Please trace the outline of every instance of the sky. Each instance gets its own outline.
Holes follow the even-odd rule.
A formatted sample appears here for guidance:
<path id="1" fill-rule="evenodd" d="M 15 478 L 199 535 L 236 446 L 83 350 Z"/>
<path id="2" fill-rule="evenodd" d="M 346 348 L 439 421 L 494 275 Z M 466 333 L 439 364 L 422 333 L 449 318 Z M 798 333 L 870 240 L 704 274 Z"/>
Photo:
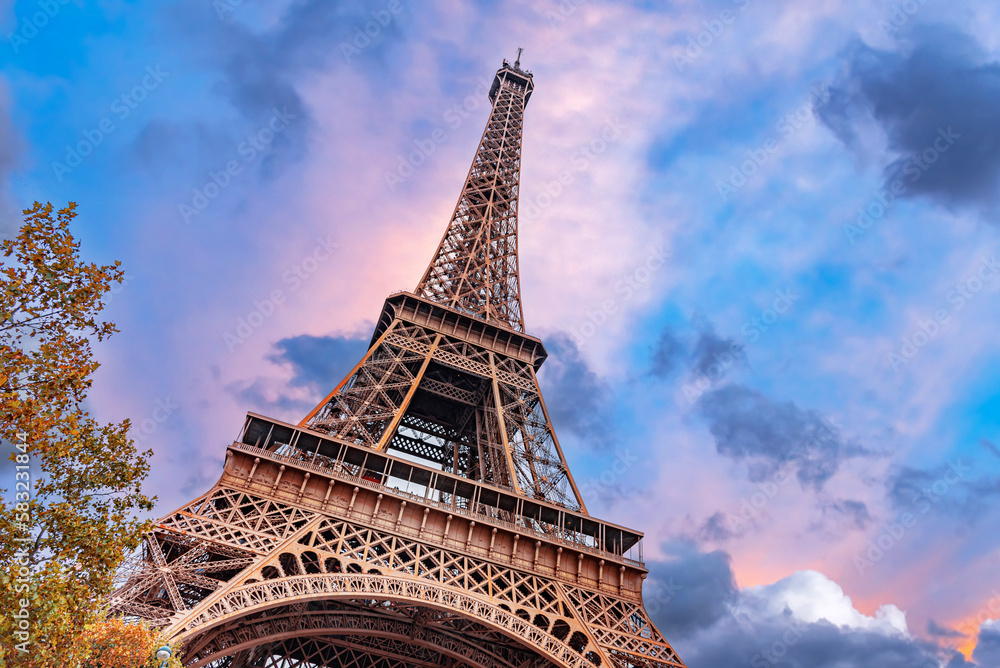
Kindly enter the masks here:
<path id="1" fill-rule="evenodd" d="M 555 428 L 591 514 L 644 531 L 647 610 L 691 668 L 837 666 L 921 668 L 1000 667 L 1000 189 L 1000 5 L 984 0 L 645 1 L 551 0 L 509 2 L 246 0 L 148 2 L 32 0 L 0 4 L 0 234 L 10 236 L 32 201 L 78 202 L 77 234 L 86 260 L 123 263 L 125 274 L 106 310 L 121 332 L 95 349 L 100 362 L 89 404 L 102 421 L 133 420 L 136 442 L 155 451 L 149 487 L 163 515 L 210 488 L 248 410 L 297 422 L 362 356 L 385 295 L 415 286 L 447 223 L 490 109 L 486 89 L 500 63 L 524 46 L 522 66 L 534 72 L 535 90 L 526 111 L 521 182 L 520 265 L 526 326 L 550 351 L 539 377 Z"/>

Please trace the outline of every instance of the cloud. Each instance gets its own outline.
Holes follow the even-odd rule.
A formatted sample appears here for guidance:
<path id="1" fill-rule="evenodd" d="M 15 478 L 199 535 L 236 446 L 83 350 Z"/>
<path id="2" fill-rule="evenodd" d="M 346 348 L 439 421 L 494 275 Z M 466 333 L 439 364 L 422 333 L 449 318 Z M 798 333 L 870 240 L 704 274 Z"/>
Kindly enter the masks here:
<path id="1" fill-rule="evenodd" d="M 836 500 L 823 506 L 824 512 L 831 511 L 839 515 L 848 519 L 853 527 L 859 529 L 865 529 L 873 520 L 867 506 L 864 502 L 852 500 Z"/>
<path id="2" fill-rule="evenodd" d="M 799 571 L 773 584 L 749 589 L 745 591 L 742 603 L 747 607 L 776 618 L 789 613 L 795 620 L 808 623 L 825 621 L 838 627 L 879 632 L 888 635 L 909 635 L 904 613 L 892 604 L 881 606 L 872 617 L 855 610 L 851 599 L 839 585 L 822 574 L 814 571 Z"/>
<path id="3" fill-rule="evenodd" d="M 733 523 L 726 518 L 725 514 L 719 511 L 710 516 L 702 525 L 698 530 L 698 534 L 701 539 L 706 541 L 717 542 L 725 541 L 732 537 L 734 534 L 727 525 Z"/>
<path id="4" fill-rule="evenodd" d="M 310 74 L 331 72 L 336 61 L 344 58 L 340 45 L 352 41 L 355 29 L 373 20 L 368 4 L 321 0 L 301 0 L 274 9 L 272 18 L 254 26 L 249 12 L 240 7 L 220 18 L 203 3 L 184 3 L 165 9 L 198 69 L 211 79 L 211 89 L 243 117 L 243 123 L 234 124 L 230 114 L 216 111 L 219 121 L 166 121 L 154 118 L 140 133 L 135 155 L 141 162 L 158 164 L 161 169 L 170 169 L 172 153 L 182 160 L 187 156 L 204 154 L 211 165 L 219 160 L 218 156 L 233 153 L 233 133 L 242 141 L 250 133 L 267 132 L 275 116 L 290 119 L 280 132 L 274 132 L 258 168 L 265 177 L 275 177 L 287 163 L 300 159 L 307 150 L 314 115 L 299 89 Z M 371 39 L 364 56 L 374 55 L 389 46 L 399 34 L 399 17 L 390 14 L 389 23 L 379 26 L 378 39 Z M 353 67 L 380 67 L 377 58 L 355 57 L 346 63 Z M 389 75 L 372 79 L 380 85 L 391 86 Z"/>
<path id="5" fill-rule="evenodd" d="M 889 501 L 899 510 L 919 511 L 922 515 L 932 509 L 973 523 L 995 508 L 1000 497 L 1000 478 L 976 473 L 981 464 L 969 459 L 958 457 L 941 466 L 932 468 L 899 467 L 889 473 L 886 481 Z"/>
<path id="6" fill-rule="evenodd" d="M 230 384 L 225 387 L 248 411 L 275 416 L 279 419 L 283 417 L 292 420 L 300 418 L 315 406 L 316 402 L 307 399 L 296 393 L 290 393 L 285 389 L 283 381 L 270 378 L 259 377 L 251 381 L 238 381 Z"/>
<path id="7" fill-rule="evenodd" d="M 270 362 L 284 368 L 291 373 L 291 378 L 258 377 L 251 381 L 239 381 L 226 386 L 229 391 L 252 411 L 295 419 L 300 418 L 315 406 L 317 402 L 334 389 L 366 352 L 368 340 L 346 336 L 322 336 L 300 335 L 283 339 L 274 344 L 273 351 L 267 358 Z"/>
<path id="8" fill-rule="evenodd" d="M 972 656 L 973 660 L 978 664 L 984 667 L 1000 666 L 1000 620 L 992 620 L 983 623 L 980 627 L 977 644 Z"/>
<path id="9" fill-rule="evenodd" d="M 308 113 L 304 102 L 295 87 L 298 75 L 307 71 L 324 69 L 332 57 L 341 57 L 338 44 L 346 38 L 355 22 L 364 16 L 363 9 L 349 3 L 314 0 L 288 3 L 282 15 L 263 29 L 257 30 L 242 22 L 235 13 L 230 20 L 201 23 L 205 30 L 199 35 L 208 42 L 208 56 L 223 75 L 217 85 L 217 90 L 248 118 L 256 118 L 267 114 L 272 107 L 287 108 L 292 113 L 304 118 Z M 205 7 L 197 2 L 177 10 L 176 19 L 190 20 L 190 13 L 197 13 L 199 21 L 205 21 Z"/>
<path id="10" fill-rule="evenodd" d="M 855 444 L 843 442 L 837 428 L 812 411 L 800 409 L 792 402 L 779 403 L 754 390 L 741 385 L 729 385 L 706 392 L 697 402 L 697 410 L 707 421 L 720 455 L 748 463 L 750 481 L 759 482 L 773 475 L 784 465 L 795 465 L 797 477 L 802 487 L 821 488 L 826 481 L 836 473 L 844 459 L 861 455 L 865 452 Z"/>
<path id="11" fill-rule="evenodd" d="M 728 613 L 729 607 L 735 600 L 737 591 L 728 553 L 720 551 L 701 554 L 691 542 L 675 541 L 664 546 L 668 560 L 649 563 L 650 577 L 644 588 L 644 599 L 647 611 L 656 621 L 661 631 L 668 638 L 689 636 L 697 629 L 711 626 Z"/>
<path id="12" fill-rule="evenodd" d="M 938 638 L 960 638 L 965 636 L 960 632 L 940 625 L 933 619 L 929 619 L 927 623 L 927 631 L 930 636 Z"/>
<path id="13" fill-rule="evenodd" d="M 977 668 L 976 664 L 967 661 L 963 655 L 958 652 L 954 652 L 951 658 L 946 665 L 946 668 Z M 988 665 L 983 668 L 990 668 Z"/>
<path id="14" fill-rule="evenodd" d="M 889 635 L 876 631 L 839 627 L 827 621 L 805 623 L 790 615 L 777 616 L 748 613 L 740 617 L 730 617 L 694 640 L 690 651 L 682 652 L 681 656 L 690 665 L 702 668 L 726 668 L 749 665 L 755 668 L 880 668 L 937 668 L 939 649 L 897 634 Z"/>
<path id="15" fill-rule="evenodd" d="M 831 88 L 829 100 L 817 108 L 817 115 L 847 146 L 859 151 L 865 124 L 874 121 L 884 134 L 892 155 L 884 166 L 887 185 L 899 177 L 907 188 L 901 197 L 927 196 L 943 204 L 969 204 L 987 208 L 997 203 L 996 189 L 1000 172 L 1000 129 L 995 122 L 1000 115 L 1000 62 L 990 61 L 972 37 L 944 28 L 922 28 L 901 42 L 897 51 L 883 51 L 858 43 L 850 50 L 846 71 Z M 924 163 L 912 159 L 928 152 Z"/>
<path id="16" fill-rule="evenodd" d="M 914 668 L 942 666 L 942 660 L 956 655 L 934 644 L 914 639 L 908 631 L 904 613 L 891 604 L 881 606 L 872 616 L 861 613 L 837 583 L 815 571 L 799 571 L 770 585 L 741 589 L 735 585 L 728 554 L 718 551 L 703 553 L 689 543 L 676 542 L 665 546 L 668 559 L 649 563 L 650 577 L 644 589 L 644 600 L 650 616 L 688 665 L 704 668 L 726 668 L 749 665 L 755 668 Z"/>
<path id="17" fill-rule="evenodd" d="M 688 367 L 692 375 L 696 377 L 706 376 L 714 378 L 735 362 L 746 362 L 742 344 L 737 339 L 720 337 L 708 323 L 700 319 L 700 332 L 691 349 L 670 327 L 664 327 L 652 352 L 652 357 L 649 373 L 655 377 L 666 378 L 671 374 L 683 363 Z"/>
<path id="18" fill-rule="evenodd" d="M 845 499 L 830 500 L 820 497 L 817 502 L 822 517 L 811 522 L 808 527 L 810 531 L 834 531 L 841 535 L 847 530 L 864 530 L 874 521 L 866 503 L 860 501 Z M 744 499 L 745 503 L 738 515 L 718 511 L 711 515 L 698 527 L 697 535 L 700 540 L 712 543 L 723 543 L 735 537 L 742 537 L 752 525 L 751 521 L 756 514 L 750 502 Z M 752 511 L 754 515 L 748 515 L 747 511 Z"/>
<path id="19" fill-rule="evenodd" d="M 696 376 L 705 376 L 714 377 L 719 373 L 712 370 L 713 366 L 723 369 L 728 368 L 734 357 L 736 362 L 745 361 L 745 355 L 742 350 L 742 345 L 735 339 L 718 337 L 710 327 L 706 327 L 701 333 L 694 347 L 693 356 L 692 373 Z"/>
<path id="20" fill-rule="evenodd" d="M 670 327 L 666 327 L 662 332 L 653 351 L 650 373 L 657 377 L 665 377 L 670 375 L 677 367 L 680 362 L 685 358 L 687 353 L 686 348 Z"/>
<path id="21" fill-rule="evenodd" d="M 368 339 L 344 336 L 322 336 L 300 335 L 279 340 L 274 346 L 275 352 L 268 356 L 268 360 L 276 364 L 289 366 L 293 373 L 291 384 L 295 386 L 306 387 L 317 393 L 317 398 L 324 396 L 334 389 L 353 367 L 364 355 L 368 347 Z"/>
<path id="22" fill-rule="evenodd" d="M 545 347 L 549 354 L 538 374 L 538 380 L 553 427 L 557 434 L 569 432 L 599 447 L 605 447 L 609 434 L 611 389 L 589 366 L 572 339 L 564 333 L 558 332 L 545 338 Z"/>

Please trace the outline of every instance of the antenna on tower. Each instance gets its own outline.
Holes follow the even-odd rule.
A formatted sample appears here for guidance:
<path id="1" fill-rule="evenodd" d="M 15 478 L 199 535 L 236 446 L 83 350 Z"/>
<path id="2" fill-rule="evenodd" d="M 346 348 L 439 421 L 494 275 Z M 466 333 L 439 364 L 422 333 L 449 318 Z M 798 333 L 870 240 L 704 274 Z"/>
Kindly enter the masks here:
<path id="1" fill-rule="evenodd" d="M 521 52 L 522 54 L 523 50 L 523 47 L 518 47 L 518 52 L 516 60 L 514 66 L 515 69 L 519 69 Z"/>

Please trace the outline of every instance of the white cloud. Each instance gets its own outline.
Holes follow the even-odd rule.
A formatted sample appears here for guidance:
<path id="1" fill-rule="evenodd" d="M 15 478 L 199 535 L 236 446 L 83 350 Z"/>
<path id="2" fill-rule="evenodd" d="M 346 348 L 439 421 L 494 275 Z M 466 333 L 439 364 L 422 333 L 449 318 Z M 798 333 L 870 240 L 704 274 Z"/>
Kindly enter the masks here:
<path id="1" fill-rule="evenodd" d="M 824 619 L 837 626 L 858 630 L 875 631 L 889 635 L 896 634 L 909 635 L 904 612 L 892 604 L 882 605 L 873 616 L 867 616 L 856 609 L 851 599 L 836 582 L 816 571 L 799 571 L 773 584 L 745 589 L 741 605 L 745 605 L 769 616 L 781 617 L 787 609 L 795 619 L 808 623 L 814 623 Z"/>

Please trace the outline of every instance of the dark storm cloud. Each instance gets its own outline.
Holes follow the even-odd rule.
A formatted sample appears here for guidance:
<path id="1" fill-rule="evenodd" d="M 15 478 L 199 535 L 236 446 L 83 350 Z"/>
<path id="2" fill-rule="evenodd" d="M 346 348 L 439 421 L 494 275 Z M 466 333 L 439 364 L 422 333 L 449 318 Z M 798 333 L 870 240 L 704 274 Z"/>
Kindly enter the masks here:
<path id="1" fill-rule="evenodd" d="M 983 664 L 981 667 L 974 663 L 967 661 L 961 653 L 957 652 L 953 652 L 953 655 L 946 665 L 946 668 L 991 668 L 990 664 Z"/>
<path id="2" fill-rule="evenodd" d="M 844 459 L 865 454 L 856 444 L 843 442 L 837 428 L 812 411 L 801 409 L 791 402 L 776 402 L 757 391 L 740 385 L 728 385 L 705 393 L 698 399 L 697 410 L 707 421 L 720 455 L 748 463 L 750 481 L 759 482 L 773 476 L 784 464 L 794 465 L 799 482 L 804 487 L 820 488 L 838 469 Z"/>
<path id="3" fill-rule="evenodd" d="M 817 116 L 847 145 L 861 151 L 858 129 L 865 118 L 872 118 L 884 130 L 892 156 L 885 166 L 887 186 L 898 178 L 906 187 L 903 197 L 926 195 L 946 204 L 996 205 L 1000 159 L 1000 63 L 990 61 L 972 37 L 941 28 L 925 28 L 915 32 L 894 51 L 883 51 L 858 43 L 850 52 L 845 75 L 831 87 L 829 100 L 817 108 Z M 928 151 L 926 164 L 912 159 Z"/>
<path id="4" fill-rule="evenodd" d="M 252 411 L 273 414 L 289 414 L 301 416 L 313 408 L 319 400 L 333 390 L 363 356 L 367 349 L 368 340 L 346 337 L 300 335 L 279 340 L 274 345 L 274 350 L 267 359 L 277 365 L 289 367 L 293 375 L 288 385 L 307 389 L 311 396 L 306 399 L 291 396 L 284 391 L 286 382 L 265 378 L 258 378 L 252 381 L 233 383 L 226 388 Z"/>
<path id="5" fill-rule="evenodd" d="M 898 510 L 916 511 L 922 514 L 932 511 L 958 518 L 970 523 L 975 522 L 997 508 L 1000 497 L 1000 478 L 989 472 L 983 472 L 986 467 L 980 462 L 968 458 L 958 457 L 941 466 L 925 469 L 909 467 L 902 467 L 890 472 L 887 478 L 888 497 Z"/>
<path id="6" fill-rule="evenodd" d="M 854 528 L 859 529 L 864 529 L 871 523 L 873 519 L 865 503 L 853 500 L 837 500 L 828 504 L 823 507 L 824 512 L 830 511 L 847 519 Z"/>
<path id="7" fill-rule="evenodd" d="M 565 334 L 559 333 L 546 338 L 546 348 L 549 354 L 539 373 L 539 380 L 547 408 L 556 433 L 569 431 L 596 444 L 604 443 L 608 434 L 610 389 L 589 367 L 580 354 L 575 342 Z"/>
<path id="8" fill-rule="evenodd" d="M 750 666 L 754 668 L 882 668 L 937 668 L 940 650 L 935 646 L 900 635 L 891 635 L 836 626 L 824 620 L 814 623 L 804 623 L 791 618 L 749 614 L 739 616 L 731 615 L 695 638 L 689 651 L 681 656 L 690 665 L 705 668 L 730 668 L 734 666 Z"/>
<path id="9" fill-rule="evenodd" d="M 668 560 L 649 563 L 650 573 L 649 581 L 644 585 L 644 602 L 650 615 L 667 638 L 690 636 L 699 629 L 710 627 L 723 617 L 729 614 L 729 605 L 735 601 L 737 589 L 728 554 L 721 551 L 702 553 L 692 544 L 680 541 L 676 541 L 663 546 L 669 556 Z"/>
<path id="10" fill-rule="evenodd" d="M 295 386 L 303 386 L 315 391 L 318 398 L 324 396 L 334 389 L 337 385 L 363 356 L 368 349 L 368 339 L 341 337 L 300 335 L 279 340 L 274 346 L 275 352 L 268 357 L 269 361 L 282 365 L 290 365 L 294 374 L 291 384 Z"/>
<path id="11" fill-rule="evenodd" d="M 706 328 L 701 333 L 694 347 L 693 354 L 692 373 L 696 376 L 706 376 L 713 377 L 718 373 L 713 367 L 727 369 L 734 360 L 740 362 L 746 360 L 741 345 L 736 339 L 718 337 L 711 328 Z"/>
<path id="12" fill-rule="evenodd" d="M 984 667 L 993 667 L 1000 666 L 1000 622 L 994 622 L 991 624 L 985 624 L 980 627 L 977 644 L 972 657 L 977 664 Z"/>
<path id="13" fill-rule="evenodd" d="M 952 467 L 942 467 L 938 469 L 921 469 L 910 467 L 903 467 L 891 473 L 888 479 L 888 494 L 890 499 L 897 508 L 914 506 L 920 504 L 922 500 L 932 498 L 935 502 L 942 499 L 949 491 L 955 492 L 954 485 L 964 477 L 967 473 L 963 464 L 959 461 Z"/>
<path id="14" fill-rule="evenodd" d="M 264 30 L 254 31 L 242 23 L 239 10 L 229 13 L 220 20 L 206 3 L 183 3 L 169 11 L 191 42 L 196 40 L 203 65 L 222 74 L 216 87 L 233 105 L 251 119 L 264 115 L 273 107 L 287 108 L 290 113 L 305 115 L 304 102 L 295 87 L 300 75 L 309 71 L 322 69 L 334 58 L 344 58 L 338 45 L 350 39 L 352 28 L 368 19 L 365 3 L 350 3 L 326 0 L 307 0 L 288 4 L 281 17 Z M 384 31 L 392 31 L 391 23 Z"/>
<path id="15" fill-rule="evenodd" d="M 696 377 L 706 376 L 715 377 L 719 374 L 719 369 L 727 369 L 735 362 L 742 363 L 746 360 L 742 345 L 736 339 L 719 337 L 707 322 L 700 322 L 701 331 L 690 349 L 671 327 L 664 327 L 652 352 L 652 357 L 649 372 L 652 376 L 663 378 L 667 377 L 683 364 L 688 367 L 691 374 Z"/>
<path id="16" fill-rule="evenodd" d="M 929 619 L 927 623 L 927 633 L 933 637 L 940 638 L 959 638 L 964 637 L 964 634 L 952 629 L 939 625 L 934 619 Z"/>
<path id="17" fill-rule="evenodd" d="M 727 553 L 720 551 L 703 553 L 690 543 L 677 541 L 665 545 L 666 560 L 648 562 L 650 576 L 644 588 L 644 603 L 652 619 L 688 665 L 703 668 L 731 668 L 736 665 L 758 668 L 921 668 L 940 665 L 938 660 L 951 656 L 951 652 L 907 636 L 836 626 L 825 620 L 808 623 L 794 619 L 786 606 L 782 613 L 768 612 L 776 608 L 761 591 L 737 589 Z M 969 668 L 986 668 L 982 666 L 967 664 Z"/>
<path id="18" fill-rule="evenodd" d="M 726 518 L 725 514 L 720 511 L 715 513 L 706 520 L 698 530 L 699 538 L 705 541 L 718 542 L 722 542 L 731 538 L 734 534 L 727 525 L 731 525 L 733 523 Z"/>
<path id="19" fill-rule="evenodd" d="M 329 72 L 338 65 L 360 68 L 382 67 L 378 55 L 396 41 L 401 34 L 400 25 L 412 18 L 411 8 L 403 4 L 397 14 L 386 13 L 386 3 L 303 0 L 286 4 L 279 17 L 263 29 L 253 29 L 242 22 L 244 6 L 237 6 L 219 16 L 210 2 L 180 2 L 164 9 L 196 70 L 185 72 L 178 68 L 177 77 L 209 76 L 212 88 L 242 116 L 242 122 L 234 123 L 230 114 L 220 113 L 218 119 L 208 117 L 199 121 L 153 121 L 142 132 L 137 151 L 137 160 L 167 164 L 171 150 L 181 153 L 180 160 L 193 152 L 210 154 L 209 165 L 234 158 L 233 146 L 252 134 L 265 132 L 274 117 L 288 120 L 280 132 L 274 132 L 258 168 L 266 177 L 277 174 L 283 162 L 296 159 L 305 153 L 311 120 L 308 109 L 298 87 L 313 72 Z M 362 49 L 353 46 L 356 33 L 374 20 L 378 31 L 374 38 L 368 36 Z M 392 86 L 391 71 L 371 79 L 377 85 Z M 345 44 L 355 49 L 345 55 Z"/>
<path id="20" fill-rule="evenodd" d="M 676 369 L 687 354 L 686 348 L 670 327 L 663 329 L 656 345 L 653 350 L 650 372 L 654 377 L 667 377 Z"/>

